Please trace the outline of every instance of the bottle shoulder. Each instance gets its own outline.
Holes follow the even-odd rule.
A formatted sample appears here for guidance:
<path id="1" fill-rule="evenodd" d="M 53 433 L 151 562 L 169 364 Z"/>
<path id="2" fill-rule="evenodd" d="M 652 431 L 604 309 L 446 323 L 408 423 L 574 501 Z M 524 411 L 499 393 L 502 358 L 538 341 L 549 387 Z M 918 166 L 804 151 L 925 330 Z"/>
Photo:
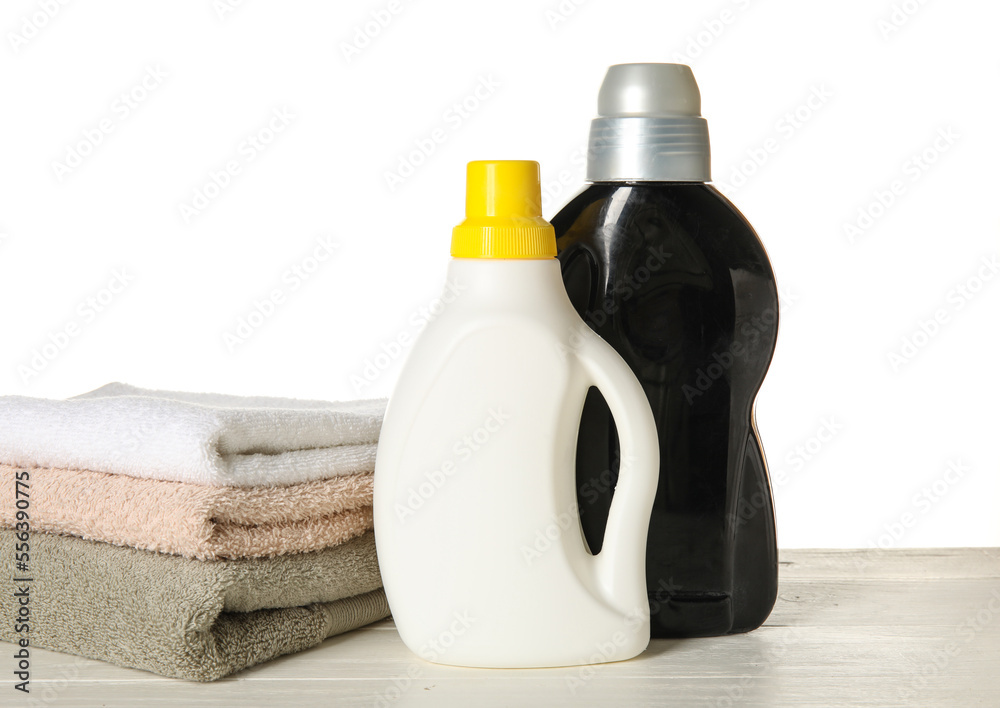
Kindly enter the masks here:
<path id="1" fill-rule="evenodd" d="M 576 225 L 582 222 L 607 228 L 613 226 L 623 229 L 643 227 L 641 220 L 636 224 L 636 215 L 648 215 L 651 211 L 670 220 L 675 229 L 692 231 L 706 238 L 727 234 L 715 232 L 744 232 L 759 241 L 756 231 L 738 208 L 721 192 L 710 183 L 657 183 L 604 182 L 590 184 L 568 202 L 551 220 L 558 237 L 570 235 Z"/>
<path id="2" fill-rule="evenodd" d="M 730 272 L 739 272 L 741 277 L 759 277 L 773 282 L 774 276 L 768 256 L 758 235 L 743 214 L 714 185 L 703 183 L 623 183 L 593 183 L 575 197 L 551 220 L 555 230 L 565 277 L 568 262 L 578 257 L 591 261 L 596 270 L 607 269 L 606 276 L 613 279 L 617 270 L 634 270 L 638 261 L 654 260 L 665 257 L 671 259 L 668 269 L 690 274 L 711 273 L 714 280 L 727 278 Z"/>

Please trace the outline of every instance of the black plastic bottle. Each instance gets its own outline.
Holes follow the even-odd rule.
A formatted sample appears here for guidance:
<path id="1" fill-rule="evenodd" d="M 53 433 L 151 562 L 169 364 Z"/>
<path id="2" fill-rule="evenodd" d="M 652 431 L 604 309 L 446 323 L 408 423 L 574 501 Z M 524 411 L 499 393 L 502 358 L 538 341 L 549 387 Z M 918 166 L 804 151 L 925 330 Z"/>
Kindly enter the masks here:
<path id="1" fill-rule="evenodd" d="M 772 609 L 777 589 L 777 557 L 774 514 L 769 478 L 754 420 L 754 400 L 771 360 L 777 332 L 778 296 L 770 263 L 754 230 L 734 206 L 710 184 L 708 132 L 700 113 L 700 93 L 688 66 L 669 64 L 629 64 L 610 67 L 599 95 L 599 117 L 592 122 L 587 178 L 590 184 L 551 220 L 556 230 L 565 285 L 576 308 L 592 328 L 617 349 L 644 385 L 660 434 L 661 470 L 647 544 L 647 580 L 653 637 L 713 636 L 748 631 L 762 625 Z M 583 412 L 577 452 L 578 499 L 585 535 L 593 553 L 599 553 L 620 460 L 614 423 L 602 396 L 592 389 Z"/>

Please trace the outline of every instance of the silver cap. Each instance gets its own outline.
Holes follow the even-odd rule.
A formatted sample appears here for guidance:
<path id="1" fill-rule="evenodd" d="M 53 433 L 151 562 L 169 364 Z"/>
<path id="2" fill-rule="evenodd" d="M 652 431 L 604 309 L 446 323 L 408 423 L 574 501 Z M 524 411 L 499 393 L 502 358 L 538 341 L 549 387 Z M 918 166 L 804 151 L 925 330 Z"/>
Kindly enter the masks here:
<path id="1" fill-rule="evenodd" d="M 642 63 L 616 65 L 609 68 L 601 87 L 598 99 L 598 118 L 592 121 L 589 143 L 587 181 L 679 181 L 710 182 L 710 151 L 707 124 L 700 114 L 701 108 L 700 92 L 690 68 L 686 65 Z"/>

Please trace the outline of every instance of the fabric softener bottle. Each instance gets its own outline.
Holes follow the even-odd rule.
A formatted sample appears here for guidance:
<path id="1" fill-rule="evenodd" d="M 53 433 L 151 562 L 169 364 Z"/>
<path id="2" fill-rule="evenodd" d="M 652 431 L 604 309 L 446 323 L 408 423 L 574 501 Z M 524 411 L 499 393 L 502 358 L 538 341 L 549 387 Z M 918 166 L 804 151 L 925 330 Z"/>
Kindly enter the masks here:
<path id="1" fill-rule="evenodd" d="M 447 281 L 463 292 L 416 339 L 386 410 L 378 447 L 374 483 L 374 524 L 381 575 L 395 623 L 404 644 L 429 661 L 453 665 L 504 668 L 552 667 L 626 660 L 643 652 L 649 641 L 644 554 L 649 517 L 659 476 L 658 434 L 646 395 L 627 363 L 583 322 L 564 290 L 552 226 L 542 219 L 538 164 L 530 160 L 471 161 L 467 174 L 466 219 L 454 229 Z M 580 415 L 591 387 L 601 390 L 618 425 L 625 464 L 608 519 L 603 551 L 595 557 L 587 549 L 577 511 L 574 458 Z"/>
<path id="2" fill-rule="evenodd" d="M 689 66 L 674 64 L 624 64 L 610 67 L 599 93 L 598 114 L 590 131 L 586 188 L 553 217 L 564 281 L 574 306 L 588 324 L 620 353 L 642 384 L 656 419 L 660 448 L 660 477 L 647 541 L 646 574 L 652 637 L 712 636 L 749 631 L 761 625 L 772 610 L 777 588 L 777 556 L 774 513 L 769 478 L 754 419 L 754 400 L 771 360 L 777 333 L 778 300 L 774 276 L 762 243 L 741 213 L 710 183 L 709 139 L 705 120 L 700 115 L 700 93 Z M 621 458 L 615 424 L 601 393 L 591 389 L 584 408 L 577 450 L 577 493 L 585 536 L 592 553 L 600 552 Z"/>

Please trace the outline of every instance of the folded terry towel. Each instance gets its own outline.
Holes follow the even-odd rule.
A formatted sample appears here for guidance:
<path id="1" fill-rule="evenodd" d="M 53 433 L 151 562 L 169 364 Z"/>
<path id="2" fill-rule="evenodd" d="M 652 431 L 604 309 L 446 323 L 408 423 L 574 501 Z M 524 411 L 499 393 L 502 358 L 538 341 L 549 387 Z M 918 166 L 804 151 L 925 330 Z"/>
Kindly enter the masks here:
<path id="1" fill-rule="evenodd" d="M 265 397 L 247 397 L 145 390 L 115 383 L 67 401 L 14 396 L 0 397 L 0 461 L 11 465 L 73 468 L 208 485 L 249 486 L 278 486 L 374 470 L 375 449 L 386 401 L 365 400 L 336 403 Z"/>
<path id="2" fill-rule="evenodd" d="M 304 650 L 330 637 L 387 617 L 389 613 L 378 572 L 372 532 L 340 546 L 313 553 L 254 560 L 204 562 L 94 542 L 73 537 L 44 534 L 31 534 L 30 585 L 31 645 L 76 654 L 189 680 L 211 681 L 281 655 Z M 16 642 L 13 613 L 16 604 L 6 600 L 0 606 L 0 639 Z M 2 567 L 13 568 L 14 531 L 0 531 Z M 7 572 L 1 584 L 4 598 L 11 599 L 18 586 Z"/>
<path id="3" fill-rule="evenodd" d="M 372 474 L 361 474 L 302 483 L 285 487 L 232 488 L 143 479 L 109 473 L 52 468 L 29 468 L 32 529 L 74 535 L 89 539 L 202 559 L 259 557 L 316 550 L 339 543 L 372 529 Z M 17 468 L 0 463 L 0 499 L 14 500 Z M 14 527 L 16 511 L 12 502 L 0 504 L 0 527 Z"/>

